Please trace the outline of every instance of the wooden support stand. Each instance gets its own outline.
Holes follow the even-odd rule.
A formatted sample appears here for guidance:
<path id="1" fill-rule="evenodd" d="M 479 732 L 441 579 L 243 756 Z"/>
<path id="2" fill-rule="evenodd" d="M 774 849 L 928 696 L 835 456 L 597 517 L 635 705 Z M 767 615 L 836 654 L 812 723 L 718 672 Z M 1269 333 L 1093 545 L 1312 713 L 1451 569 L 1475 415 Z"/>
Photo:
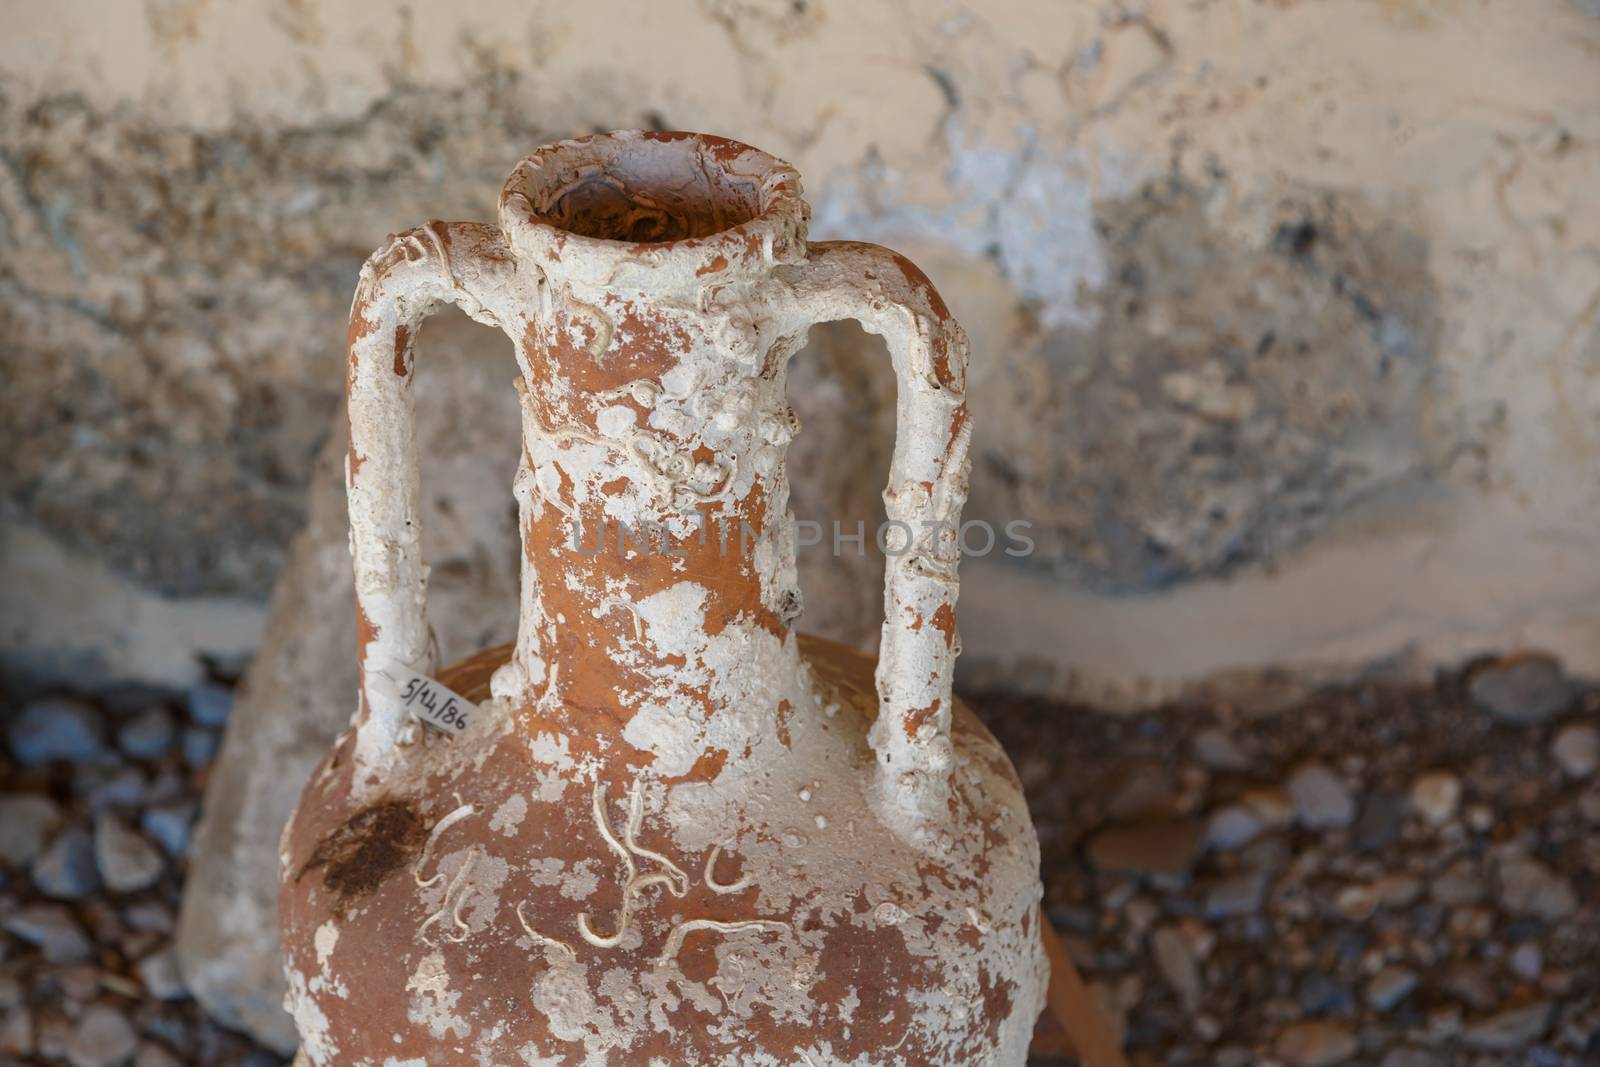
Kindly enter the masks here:
<path id="1" fill-rule="evenodd" d="M 1103 1016 L 1052 926 L 1046 919 L 1041 925 L 1041 933 L 1051 970 L 1047 993 L 1046 1010 L 1036 1030 L 1031 1050 L 1035 1056 L 1076 1057 L 1087 1067 L 1129 1067 L 1119 1042 Z"/>

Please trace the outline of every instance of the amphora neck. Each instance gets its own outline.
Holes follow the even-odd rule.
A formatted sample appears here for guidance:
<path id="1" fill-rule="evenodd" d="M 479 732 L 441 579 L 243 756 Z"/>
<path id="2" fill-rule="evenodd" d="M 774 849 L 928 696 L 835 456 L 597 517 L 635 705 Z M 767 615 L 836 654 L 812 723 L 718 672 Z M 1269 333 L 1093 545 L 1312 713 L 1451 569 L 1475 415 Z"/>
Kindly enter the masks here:
<path id="1" fill-rule="evenodd" d="M 513 660 L 495 676 L 494 692 L 518 704 L 580 711 L 587 721 L 611 720 L 624 729 L 637 715 L 667 713 L 702 722 L 750 693 L 734 683 L 741 659 L 791 645 L 787 626 L 801 610 L 783 457 L 798 425 L 785 397 L 785 364 L 802 338 L 783 335 L 762 308 L 764 280 L 774 265 L 804 258 L 805 208 L 793 168 L 755 150 L 720 138 L 628 132 L 552 145 L 521 165 L 502 194 L 502 221 L 520 262 L 537 268 L 539 293 L 521 342 L 524 451 L 516 482 L 524 557 L 521 631 Z"/>

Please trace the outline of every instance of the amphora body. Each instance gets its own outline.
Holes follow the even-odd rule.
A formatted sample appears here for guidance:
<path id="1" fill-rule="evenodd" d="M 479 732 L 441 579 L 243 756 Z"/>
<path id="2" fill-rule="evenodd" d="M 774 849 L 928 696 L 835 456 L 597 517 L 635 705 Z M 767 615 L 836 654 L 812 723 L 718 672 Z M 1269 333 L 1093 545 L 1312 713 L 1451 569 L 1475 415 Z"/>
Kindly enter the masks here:
<path id="1" fill-rule="evenodd" d="M 1037 844 L 1013 769 L 991 735 L 952 695 L 958 521 L 967 486 L 966 340 L 922 272 L 875 245 L 805 242 L 806 209 L 794 169 L 750 147 L 703 135 L 626 132 L 557 143 L 522 161 L 503 190 L 499 226 L 437 222 L 396 238 L 364 267 L 348 334 L 349 492 L 362 670 L 358 713 L 308 784 L 282 840 L 281 930 L 303 1061 L 320 1067 L 713 1064 L 1021 1064 L 1044 991 Z M 440 670 L 426 619 L 412 388 L 414 340 L 423 317 L 446 300 L 511 335 L 519 365 L 524 447 L 514 481 L 524 551 L 516 643 Z M 890 544 L 880 662 L 790 630 L 801 609 L 783 455 L 798 423 L 785 398 L 785 366 L 813 323 L 844 317 L 885 338 L 898 378 L 898 436 L 886 496 Z M 425 727 L 407 704 L 420 678 L 431 678 L 476 705 L 463 729 Z"/>

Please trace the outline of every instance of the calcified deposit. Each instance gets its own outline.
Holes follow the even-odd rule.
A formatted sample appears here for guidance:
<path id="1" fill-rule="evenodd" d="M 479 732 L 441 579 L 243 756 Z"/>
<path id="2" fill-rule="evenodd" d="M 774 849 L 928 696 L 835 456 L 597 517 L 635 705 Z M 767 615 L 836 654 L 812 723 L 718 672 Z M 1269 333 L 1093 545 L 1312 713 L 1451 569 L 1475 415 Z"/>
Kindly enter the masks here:
<path id="1" fill-rule="evenodd" d="M 356 720 L 316 772 L 283 839 L 282 921 L 292 1011 L 313 1064 L 1021 1064 L 1043 993 L 1037 846 L 1011 765 L 985 729 L 952 698 L 957 555 L 953 532 L 967 488 L 966 340 L 923 274 L 901 257 L 871 245 L 805 243 L 806 207 L 793 169 L 742 144 L 678 134 L 616 134 L 553 145 L 521 164 L 501 196 L 501 227 L 436 223 L 400 237 L 368 263 L 351 317 L 349 495 L 362 640 L 362 701 Z M 442 673 L 444 682 L 481 705 L 462 735 L 448 739 L 407 716 L 394 683 L 398 671 L 436 671 L 423 605 L 427 570 L 418 548 L 418 462 L 412 431 L 412 343 L 423 316 L 445 300 L 506 331 L 517 345 L 525 446 L 516 482 L 523 541 L 521 624 L 515 648 L 486 653 Z M 945 533 L 922 538 L 888 567 L 881 663 L 789 631 L 800 609 L 783 455 L 798 423 L 785 398 L 785 364 L 813 323 L 851 317 L 886 339 L 899 379 L 898 438 L 885 498 L 890 520 Z M 661 531 L 658 550 L 576 552 L 608 526 Z"/>

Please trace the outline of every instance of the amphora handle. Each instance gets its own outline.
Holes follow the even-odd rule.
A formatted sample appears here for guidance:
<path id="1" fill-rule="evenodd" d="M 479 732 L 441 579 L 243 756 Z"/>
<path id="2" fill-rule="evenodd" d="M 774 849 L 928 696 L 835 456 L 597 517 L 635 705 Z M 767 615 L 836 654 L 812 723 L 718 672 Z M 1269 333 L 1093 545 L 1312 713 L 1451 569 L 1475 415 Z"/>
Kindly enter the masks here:
<path id="1" fill-rule="evenodd" d="M 415 429 L 414 345 L 422 321 L 448 301 L 477 321 L 510 330 L 516 263 L 500 229 L 487 224 L 433 222 L 395 237 L 364 264 L 350 314 L 346 384 L 350 447 L 345 468 L 358 615 L 361 703 L 358 753 L 376 761 L 389 751 L 406 718 L 383 676 L 398 668 L 430 676 L 437 669 L 437 648 L 426 617 L 427 567 L 422 555 L 419 460 Z"/>
<path id="2" fill-rule="evenodd" d="M 925 274 L 907 259 L 881 246 L 852 242 L 812 242 L 806 265 L 785 269 L 802 317 L 810 323 L 851 319 L 886 342 L 897 377 L 897 435 L 884 499 L 888 524 L 884 617 L 876 679 L 880 711 L 871 735 L 885 798 L 897 809 L 920 819 L 944 810 L 952 766 L 952 677 L 959 646 L 955 617 L 961 512 L 967 493 L 971 429 L 964 394 L 968 348 L 966 336 Z"/>

